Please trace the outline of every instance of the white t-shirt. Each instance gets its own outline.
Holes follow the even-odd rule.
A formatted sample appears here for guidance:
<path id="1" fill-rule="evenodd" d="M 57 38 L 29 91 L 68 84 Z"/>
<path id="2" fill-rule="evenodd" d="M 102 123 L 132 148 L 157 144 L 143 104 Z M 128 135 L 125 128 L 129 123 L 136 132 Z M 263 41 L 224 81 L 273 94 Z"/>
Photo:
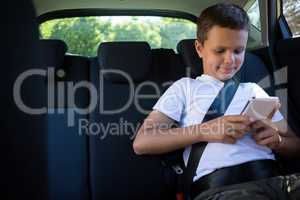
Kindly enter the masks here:
<path id="1" fill-rule="evenodd" d="M 180 127 L 185 127 L 201 123 L 207 111 L 220 90 L 224 86 L 223 82 L 207 75 L 203 75 L 195 79 L 187 78 L 183 78 L 177 81 L 169 87 L 165 93 L 161 97 L 154 106 L 153 109 L 159 111 L 178 122 Z M 268 147 L 256 144 L 248 132 L 243 138 L 238 140 L 235 144 L 213 143 L 208 143 L 203 153 L 199 163 L 194 181 L 205 175 L 210 173 L 219 168 L 235 165 L 255 160 L 268 159 L 275 159 L 272 151 Z M 240 83 L 234 97 L 224 115 L 233 115 L 240 114 L 247 101 L 253 97 L 260 98 L 268 97 L 269 95 L 259 86 L 255 83 Z M 187 163 L 191 148 L 191 145 L 184 150 L 183 157 L 186 165 Z M 273 122 L 282 120 L 284 118 L 278 110 L 274 115 L 272 119 Z"/>

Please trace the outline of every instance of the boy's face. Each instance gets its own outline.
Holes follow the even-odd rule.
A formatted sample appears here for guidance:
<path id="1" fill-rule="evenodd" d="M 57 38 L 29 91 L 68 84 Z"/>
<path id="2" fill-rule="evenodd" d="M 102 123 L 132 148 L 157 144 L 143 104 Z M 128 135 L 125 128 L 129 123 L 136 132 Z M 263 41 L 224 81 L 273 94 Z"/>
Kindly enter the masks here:
<path id="1" fill-rule="evenodd" d="M 219 26 L 214 26 L 207 32 L 207 38 L 202 45 L 197 39 L 195 45 L 198 55 L 202 58 L 203 62 L 204 74 L 210 75 L 217 79 L 222 81 L 227 80 L 233 77 L 240 68 L 244 60 L 244 56 L 247 42 L 248 34 L 248 30 L 238 30 L 226 28 L 223 28 Z"/>

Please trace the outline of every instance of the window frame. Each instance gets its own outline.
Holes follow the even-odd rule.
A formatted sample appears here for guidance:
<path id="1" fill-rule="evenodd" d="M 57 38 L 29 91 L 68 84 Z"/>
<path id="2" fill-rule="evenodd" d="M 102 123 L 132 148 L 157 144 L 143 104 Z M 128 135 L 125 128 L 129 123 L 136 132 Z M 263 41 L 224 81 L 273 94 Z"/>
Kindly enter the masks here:
<path id="1" fill-rule="evenodd" d="M 99 16 L 99 17 L 104 16 L 153 16 L 164 17 L 179 18 L 188 20 L 194 23 L 198 22 L 197 21 L 197 17 L 191 14 L 184 12 L 179 11 L 161 10 L 141 10 L 125 9 L 127 10 L 121 9 L 67 9 L 65 10 L 58 10 L 45 13 L 39 16 L 38 16 L 37 20 L 38 24 L 41 24 L 46 21 L 56 19 L 63 18 L 78 17 Z"/>
<path id="2" fill-rule="evenodd" d="M 279 14 L 278 19 L 282 20 L 281 21 L 280 27 L 281 31 L 284 31 L 288 33 L 284 35 L 289 35 L 284 37 L 285 38 L 293 38 L 295 37 L 293 32 L 292 31 L 289 24 L 288 25 L 288 21 L 286 19 L 285 14 L 284 16 L 283 5 L 284 5 L 283 0 L 277 0 L 277 7 L 279 12 L 278 12 Z M 300 37 L 300 35 L 296 36 L 296 37 Z"/>
<path id="3" fill-rule="evenodd" d="M 254 25 L 250 24 L 250 29 L 255 29 L 253 30 L 257 32 L 254 34 L 260 34 L 261 39 L 260 44 L 259 44 L 252 48 L 249 48 L 250 51 L 253 50 L 262 48 L 270 46 L 269 45 L 269 15 L 268 17 L 269 11 L 269 6 L 268 1 L 262 0 L 258 0 L 258 3 L 260 12 L 260 16 L 261 30 L 258 30 Z M 246 9 L 250 8 L 251 6 L 255 1 L 256 0 L 250 0 L 245 4 L 244 9 L 247 11 Z"/>
<path id="4" fill-rule="evenodd" d="M 48 21 L 55 20 L 71 18 L 90 17 L 120 17 L 124 16 L 137 17 L 158 17 L 165 18 L 163 17 L 185 20 L 196 25 L 197 19 L 198 17 L 188 13 L 178 11 L 158 10 L 127 10 L 107 9 L 71 9 L 67 10 L 61 10 L 53 11 L 40 15 L 37 20 L 40 28 L 43 23 Z M 87 55 L 77 54 L 75 53 L 74 55 L 86 56 Z M 67 54 L 73 55 L 73 52 L 67 52 Z M 87 57 L 93 57 L 96 55 L 91 55 Z M 176 52 L 176 48 L 171 48 Z M 162 48 L 170 48 L 168 47 L 159 47 Z M 196 39 L 196 33 L 195 36 Z"/>
<path id="5" fill-rule="evenodd" d="M 46 21 L 51 20 L 63 18 L 78 17 L 97 16 L 101 17 L 102 16 L 153 16 L 164 17 L 179 18 L 191 21 L 191 22 L 196 23 L 198 17 L 192 14 L 186 12 L 170 10 L 161 10 L 155 9 L 149 10 L 143 9 L 139 10 L 131 9 L 114 9 L 92 8 L 85 9 L 74 9 L 56 10 L 48 12 L 38 16 L 37 21 L 39 25 Z M 256 34 L 261 34 L 261 39 L 260 44 L 255 45 L 253 48 L 249 48 L 249 50 L 262 48 L 269 46 L 269 27 L 268 23 L 269 23 L 268 13 L 269 1 L 262 0 L 258 0 L 259 4 L 260 14 L 261 28 L 261 32 Z M 256 29 L 256 27 L 251 24 L 251 29 Z"/>

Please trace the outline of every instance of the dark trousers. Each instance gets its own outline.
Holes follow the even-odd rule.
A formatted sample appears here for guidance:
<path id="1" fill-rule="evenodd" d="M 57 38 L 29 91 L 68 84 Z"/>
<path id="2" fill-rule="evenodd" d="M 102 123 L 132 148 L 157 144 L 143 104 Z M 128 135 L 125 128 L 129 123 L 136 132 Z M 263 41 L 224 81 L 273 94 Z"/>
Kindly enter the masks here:
<path id="1" fill-rule="evenodd" d="M 280 176 L 275 177 L 254 181 L 238 184 L 223 186 L 215 188 L 211 188 L 201 193 L 194 198 L 194 200 L 300 200 L 300 174 L 292 174 L 294 175 Z"/>

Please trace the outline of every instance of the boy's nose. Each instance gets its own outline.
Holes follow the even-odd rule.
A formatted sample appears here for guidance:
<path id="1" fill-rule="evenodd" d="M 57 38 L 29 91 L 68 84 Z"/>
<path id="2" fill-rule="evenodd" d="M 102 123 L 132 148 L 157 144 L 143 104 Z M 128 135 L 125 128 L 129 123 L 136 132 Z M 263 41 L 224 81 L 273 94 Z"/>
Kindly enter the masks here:
<path id="1" fill-rule="evenodd" d="M 234 59 L 234 54 L 229 52 L 225 55 L 225 57 L 224 61 L 226 65 L 229 65 L 233 64 L 235 57 Z"/>

